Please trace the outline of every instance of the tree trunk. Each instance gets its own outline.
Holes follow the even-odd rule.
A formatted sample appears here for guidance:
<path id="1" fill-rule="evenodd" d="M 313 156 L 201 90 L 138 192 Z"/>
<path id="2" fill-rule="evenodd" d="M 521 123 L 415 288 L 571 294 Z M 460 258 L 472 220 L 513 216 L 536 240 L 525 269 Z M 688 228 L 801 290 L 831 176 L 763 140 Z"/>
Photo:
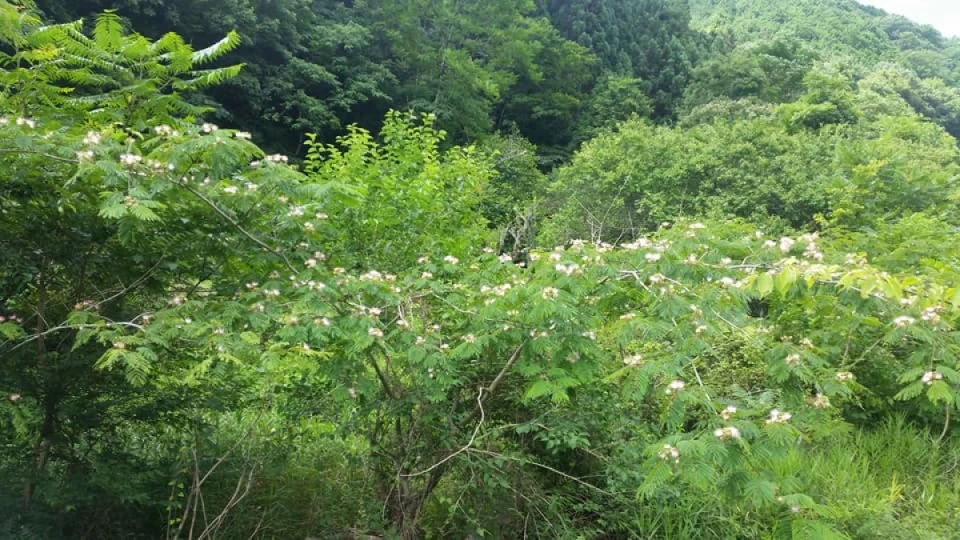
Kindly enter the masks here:
<path id="1" fill-rule="evenodd" d="M 53 397 L 48 396 L 43 425 L 41 431 L 34 453 L 35 455 L 35 463 L 24 486 L 23 505 L 25 511 L 29 510 L 33 500 L 36 480 L 44 473 L 47 464 L 55 433 L 56 427 L 56 405 L 53 401 Z"/>

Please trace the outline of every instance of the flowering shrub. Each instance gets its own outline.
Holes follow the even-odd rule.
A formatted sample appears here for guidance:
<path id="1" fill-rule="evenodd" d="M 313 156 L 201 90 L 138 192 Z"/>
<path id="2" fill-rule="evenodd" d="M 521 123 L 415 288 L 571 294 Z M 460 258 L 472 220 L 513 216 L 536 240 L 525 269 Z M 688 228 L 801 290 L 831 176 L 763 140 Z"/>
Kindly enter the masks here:
<path id="1" fill-rule="evenodd" d="M 234 382 L 252 396 L 272 395 L 302 385 L 322 391 L 333 433 L 365 442 L 386 515 L 404 538 L 417 538 L 420 522 L 443 479 L 470 470 L 495 479 L 507 462 L 538 468 L 604 496 L 636 495 L 641 501 L 668 500 L 680 491 L 720 493 L 730 504 L 812 536 L 828 537 L 835 510 L 806 492 L 784 464 L 797 445 L 816 445 L 847 429 L 842 412 L 864 400 L 914 402 L 927 418 L 948 425 L 960 384 L 955 327 L 960 293 L 947 279 L 873 266 L 867 257 L 837 249 L 844 241 L 812 235 L 767 234 L 741 222 L 665 222 L 654 232 L 622 238 L 618 245 L 578 240 L 529 252 L 523 262 L 484 247 L 483 222 L 472 215 L 493 167 L 470 149 L 439 150 L 440 133 L 398 113 L 388 117 L 382 145 L 358 129 L 341 141 L 343 148 L 312 146 L 302 172 L 283 155 L 264 155 L 247 134 L 183 116 L 174 96 L 157 92 L 143 111 L 116 103 L 144 97 L 104 82 L 106 90 L 44 109 L 38 94 L 19 94 L 2 102 L 0 165 L 7 171 L 0 195 L 4 236 L 16 239 L 0 276 L 13 292 L 0 304 L 0 351 L 14 360 L 4 409 L 33 407 L 32 418 L 19 417 L 18 429 L 40 440 L 26 481 L 26 501 L 56 439 L 53 429 L 68 390 L 87 395 L 70 384 L 93 363 L 100 374 L 124 373 L 127 385 L 114 380 L 109 392 L 137 404 L 137 388 L 219 399 Z M 193 71 L 193 65 L 227 51 L 232 40 L 196 53 L 172 36 L 156 42 L 122 34 L 109 15 L 98 23 L 92 46 L 74 25 L 37 30 L 30 38 L 75 49 L 82 46 L 124 58 L 146 50 L 149 80 L 186 88 L 231 74 Z M 758 388 L 745 389 L 721 371 L 732 346 L 757 357 L 763 371 Z M 598 463 L 590 476 L 577 474 L 558 455 L 587 451 Z M 119 61 L 90 72 L 90 85 L 116 70 L 130 78 L 137 70 Z M 70 95 L 52 78 L 32 81 L 55 94 Z M 33 95 L 39 111 L 28 119 L 21 106 Z M 46 61 L 33 49 L 23 56 L 44 67 Z"/>

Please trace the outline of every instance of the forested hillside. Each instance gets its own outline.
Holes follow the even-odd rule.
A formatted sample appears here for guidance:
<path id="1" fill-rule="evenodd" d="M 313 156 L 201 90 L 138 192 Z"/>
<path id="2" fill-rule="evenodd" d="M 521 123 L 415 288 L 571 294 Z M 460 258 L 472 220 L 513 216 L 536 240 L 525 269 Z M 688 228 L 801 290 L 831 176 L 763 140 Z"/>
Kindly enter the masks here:
<path id="1" fill-rule="evenodd" d="M 201 0 L 0 0 L 0 481 L 0 539 L 554 538 L 950 539 L 960 530 L 960 434 L 955 427 L 960 389 L 960 40 L 849 0 Z"/>

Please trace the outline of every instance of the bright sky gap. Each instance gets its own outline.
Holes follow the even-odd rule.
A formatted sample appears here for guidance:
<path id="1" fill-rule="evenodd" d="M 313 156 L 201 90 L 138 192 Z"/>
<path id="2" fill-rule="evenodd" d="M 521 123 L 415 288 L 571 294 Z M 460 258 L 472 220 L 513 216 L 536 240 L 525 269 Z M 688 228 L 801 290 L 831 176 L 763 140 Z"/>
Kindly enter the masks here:
<path id="1" fill-rule="evenodd" d="M 960 3 L 956 0 L 857 0 L 862 4 L 869 5 L 883 9 L 887 12 L 904 16 L 916 22 L 932 25 L 947 37 L 960 37 Z"/>

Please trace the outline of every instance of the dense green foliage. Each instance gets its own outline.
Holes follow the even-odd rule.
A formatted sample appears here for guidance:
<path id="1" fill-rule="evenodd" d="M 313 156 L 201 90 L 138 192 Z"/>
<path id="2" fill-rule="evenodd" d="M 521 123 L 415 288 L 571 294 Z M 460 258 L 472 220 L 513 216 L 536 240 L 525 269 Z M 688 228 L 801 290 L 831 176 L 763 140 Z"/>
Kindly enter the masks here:
<path id="1" fill-rule="evenodd" d="M 843 0 L 784 2 L 636 0 L 537 2 L 252 0 L 47 2 L 43 6 L 0 0 L 0 481 L 0 538 L 805 538 L 952 538 L 960 524 L 959 440 L 954 426 L 960 392 L 960 147 L 959 46 L 928 28 Z"/>

